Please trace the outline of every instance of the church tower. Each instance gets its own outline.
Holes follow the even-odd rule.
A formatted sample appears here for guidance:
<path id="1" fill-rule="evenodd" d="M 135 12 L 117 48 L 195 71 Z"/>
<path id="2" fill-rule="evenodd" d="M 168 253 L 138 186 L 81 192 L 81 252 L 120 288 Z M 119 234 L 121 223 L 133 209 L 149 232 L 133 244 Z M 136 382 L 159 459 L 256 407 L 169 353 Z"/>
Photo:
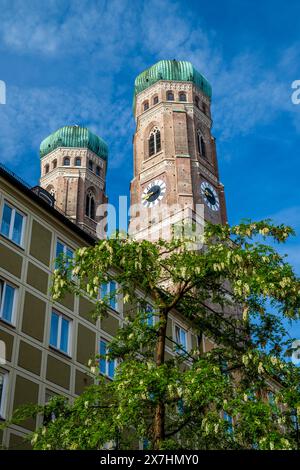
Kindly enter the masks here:
<path id="1" fill-rule="evenodd" d="M 219 182 L 219 176 L 215 140 L 211 133 L 212 122 L 211 115 L 211 87 L 207 80 L 196 70 L 190 62 L 171 60 L 162 60 L 140 74 L 135 81 L 134 108 L 136 127 L 134 138 L 134 177 L 131 183 L 131 206 L 141 208 L 133 215 L 140 215 L 138 219 L 131 218 L 129 231 L 137 238 L 148 238 L 150 232 L 156 232 L 159 238 L 161 224 L 155 214 L 163 205 L 166 209 L 177 206 L 195 213 L 197 203 L 204 206 L 204 220 L 216 223 L 227 223 L 226 211 L 223 185 Z"/>
<path id="2" fill-rule="evenodd" d="M 108 152 L 108 148 L 105 142 L 86 128 L 78 126 L 64 126 L 43 140 L 40 147 L 41 169 L 40 185 L 55 197 L 55 207 L 84 230 L 95 236 L 98 221 L 97 210 L 98 206 L 107 202 L 107 198 L 105 194 L 105 186 Z M 105 236 L 98 233 L 98 236 Z"/>

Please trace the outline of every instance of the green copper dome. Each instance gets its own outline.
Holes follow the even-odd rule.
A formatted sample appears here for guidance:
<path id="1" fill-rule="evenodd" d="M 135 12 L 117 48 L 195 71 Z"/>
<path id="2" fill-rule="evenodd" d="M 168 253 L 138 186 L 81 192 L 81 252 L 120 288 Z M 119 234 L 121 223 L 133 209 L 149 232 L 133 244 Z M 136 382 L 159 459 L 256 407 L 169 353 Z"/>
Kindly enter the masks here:
<path id="1" fill-rule="evenodd" d="M 161 60 L 140 74 L 135 81 L 135 96 L 139 93 L 160 80 L 185 81 L 189 81 L 193 83 L 202 90 L 204 94 L 211 98 L 212 94 L 212 90 L 211 86 L 204 76 L 199 73 L 190 62 L 186 61 L 166 60 Z"/>
<path id="2" fill-rule="evenodd" d="M 78 126 L 64 126 L 53 133 L 42 141 L 40 148 L 40 157 L 42 158 L 57 148 L 62 147 L 86 148 L 89 149 L 100 157 L 107 159 L 108 155 L 108 146 L 101 138 L 94 134 L 86 128 Z"/>

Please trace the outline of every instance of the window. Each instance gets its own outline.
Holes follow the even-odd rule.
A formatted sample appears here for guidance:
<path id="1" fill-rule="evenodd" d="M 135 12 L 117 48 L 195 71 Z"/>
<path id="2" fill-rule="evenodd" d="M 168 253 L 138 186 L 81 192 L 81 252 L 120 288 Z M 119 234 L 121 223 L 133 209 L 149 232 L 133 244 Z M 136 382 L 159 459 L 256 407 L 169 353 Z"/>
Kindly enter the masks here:
<path id="1" fill-rule="evenodd" d="M 51 346 L 64 353 L 70 355 L 70 341 L 71 329 L 70 320 L 61 314 L 54 311 L 52 311 L 51 319 L 50 338 L 50 346 Z"/>
<path id="2" fill-rule="evenodd" d="M 56 416 L 54 411 L 48 411 L 47 414 L 44 410 L 43 421 L 43 425 L 45 426 L 51 422 L 52 421 L 53 423 L 56 419 Z M 53 392 L 49 390 L 46 390 L 45 393 L 45 405 L 48 405 L 51 401 L 51 399 L 58 396 L 57 393 Z"/>
<path id="3" fill-rule="evenodd" d="M 96 166 L 96 175 L 99 176 L 100 176 L 101 172 L 101 170 L 100 166 Z"/>
<path id="4" fill-rule="evenodd" d="M 80 157 L 76 157 L 75 162 L 75 166 L 81 166 L 81 158 Z"/>
<path id="5" fill-rule="evenodd" d="M 5 406 L 7 390 L 8 373 L 0 370 L 0 416 L 1 418 L 5 418 Z"/>
<path id="6" fill-rule="evenodd" d="M 143 105 L 144 112 L 145 111 L 149 109 L 149 101 L 145 101 Z"/>
<path id="7" fill-rule="evenodd" d="M 5 236 L 17 244 L 22 246 L 23 242 L 24 225 L 25 216 L 18 211 L 17 209 L 5 202 L 3 207 L 1 229 L 1 234 Z"/>
<path id="8" fill-rule="evenodd" d="M 159 99 L 157 95 L 153 97 L 153 105 L 157 104 L 159 101 Z"/>
<path id="9" fill-rule="evenodd" d="M 106 355 L 109 351 L 109 342 L 101 338 L 100 343 L 100 355 L 104 357 L 101 357 L 99 363 L 100 373 L 112 379 L 113 379 L 115 373 L 116 361 L 117 360 L 109 360 L 105 357 Z"/>
<path id="10" fill-rule="evenodd" d="M 57 166 L 57 160 L 55 159 L 52 164 L 52 168 L 55 169 Z"/>
<path id="11" fill-rule="evenodd" d="M 199 98 L 197 95 L 195 98 L 195 103 L 198 108 L 200 107 L 199 102 L 200 104 L 199 99 Z"/>
<path id="12" fill-rule="evenodd" d="M 167 94 L 167 100 L 170 101 L 174 101 L 174 95 L 172 91 L 168 91 Z"/>
<path id="13" fill-rule="evenodd" d="M 117 292 L 116 294 L 117 288 L 117 284 L 114 280 L 109 282 L 101 285 L 100 294 L 102 299 L 107 300 L 110 306 L 110 307 L 117 311 L 118 309 L 118 305 Z"/>
<path id="14" fill-rule="evenodd" d="M 92 172 L 93 170 L 93 161 L 91 160 L 89 160 L 88 165 L 89 168 Z"/>
<path id="15" fill-rule="evenodd" d="M 181 101 L 185 102 L 186 100 L 186 93 L 182 92 L 180 93 L 179 94 L 179 101 Z"/>
<path id="16" fill-rule="evenodd" d="M 16 288 L 9 284 L 4 280 L 0 279 L 0 318 L 12 324 L 14 323 L 14 318 L 16 298 Z"/>
<path id="17" fill-rule="evenodd" d="M 223 412 L 223 418 L 227 423 L 228 426 L 227 427 L 228 432 L 231 434 L 233 433 L 233 420 L 231 416 L 226 412 Z"/>
<path id="18" fill-rule="evenodd" d="M 157 153 L 161 150 L 161 140 L 160 131 L 156 126 L 151 132 L 149 138 L 149 157 Z"/>
<path id="19" fill-rule="evenodd" d="M 49 171 L 49 167 L 50 169 L 49 164 L 46 164 L 45 167 L 45 173 L 46 175 Z"/>
<path id="20" fill-rule="evenodd" d="M 175 340 L 177 344 L 176 346 L 176 350 L 177 352 L 183 354 L 186 350 L 187 352 L 187 331 L 180 327 L 179 325 L 175 324 Z"/>
<path id="21" fill-rule="evenodd" d="M 205 143 L 200 131 L 198 129 L 197 134 L 197 146 L 199 154 L 204 158 L 206 158 L 206 148 Z"/>
<path id="22" fill-rule="evenodd" d="M 90 218 L 94 220 L 95 218 L 95 200 L 93 192 L 90 189 L 87 193 L 86 198 L 86 215 Z"/>
<path id="23" fill-rule="evenodd" d="M 63 165 L 66 166 L 70 166 L 70 158 L 69 157 L 65 157 L 63 161 Z"/>
<path id="24" fill-rule="evenodd" d="M 142 321 L 143 323 L 147 323 L 147 325 L 152 327 L 154 324 L 154 310 L 152 305 L 148 304 L 145 307 L 145 308 L 142 306 L 140 306 L 140 313 L 145 313 L 145 316 Z"/>
<path id="25" fill-rule="evenodd" d="M 65 244 L 59 240 L 57 240 L 56 249 L 56 268 L 60 267 L 59 266 L 59 261 L 63 261 L 66 268 L 68 267 L 73 258 L 74 254 L 73 250 Z"/>

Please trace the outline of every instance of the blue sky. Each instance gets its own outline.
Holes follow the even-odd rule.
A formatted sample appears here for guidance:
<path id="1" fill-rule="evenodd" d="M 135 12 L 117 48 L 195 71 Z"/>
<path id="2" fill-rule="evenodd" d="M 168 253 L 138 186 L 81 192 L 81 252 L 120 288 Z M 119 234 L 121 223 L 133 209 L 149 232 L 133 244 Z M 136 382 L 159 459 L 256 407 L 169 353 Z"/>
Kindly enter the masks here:
<path id="1" fill-rule="evenodd" d="M 86 125 L 107 141 L 110 149 L 107 189 L 110 201 L 115 204 L 119 194 L 127 194 L 132 173 L 132 137 L 134 130 L 132 111 L 133 80 L 144 69 L 161 59 L 189 60 L 208 78 L 213 88 L 213 132 L 216 137 L 221 180 L 225 184 L 229 222 L 236 223 L 243 218 L 259 219 L 272 216 L 277 222 L 291 224 L 300 234 L 299 161 L 300 135 L 300 105 L 293 105 L 291 99 L 291 83 L 300 77 L 300 40 L 299 33 L 300 1 L 290 0 L 283 5 L 282 0 L 265 0 L 259 3 L 248 0 L 181 1 L 161 0 L 144 1 L 140 0 L 71 0 L 26 0 L 0 0 L 0 80 L 5 80 L 7 87 L 7 105 L 0 105 L 0 160 L 34 186 L 39 178 L 39 144 L 42 139 L 61 126 L 68 124 Z M 290 260 L 300 274 L 300 239 L 298 235 L 284 247 L 283 251 L 289 254 Z"/>

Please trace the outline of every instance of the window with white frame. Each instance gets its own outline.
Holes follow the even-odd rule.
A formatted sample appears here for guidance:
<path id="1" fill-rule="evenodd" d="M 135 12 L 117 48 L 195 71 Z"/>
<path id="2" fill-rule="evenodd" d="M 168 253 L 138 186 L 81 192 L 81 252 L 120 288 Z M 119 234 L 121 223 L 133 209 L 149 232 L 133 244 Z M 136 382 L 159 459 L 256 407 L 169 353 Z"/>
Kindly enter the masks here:
<path id="1" fill-rule="evenodd" d="M 66 244 L 59 240 L 57 240 L 56 249 L 56 268 L 59 265 L 58 260 L 63 260 L 67 268 L 71 260 L 73 259 L 74 253 L 73 249 L 66 245 Z"/>
<path id="2" fill-rule="evenodd" d="M 24 232 L 25 222 L 25 216 L 13 206 L 5 201 L 3 205 L 1 225 L 1 234 L 13 241 L 15 243 L 21 246 L 23 245 Z"/>
<path id="3" fill-rule="evenodd" d="M 71 355 L 71 321 L 63 315 L 55 311 L 52 311 L 51 318 L 50 335 L 50 339 L 49 344 L 53 347 L 62 352 L 66 354 Z"/>
<path id="4" fill-rule="evenodd" d="M 142 305 L 139 306 L 139 310 L 141 314 L 144 314 L 144 318 L 142 320 L 143 323 L 147 323 L 148 326 L 153 326 L 154 324 L 154 311 L 155 311 L 152 305 L 147 303 L 146 306 Z"/>
<path id="5" fill-rule="evenodd" d="M 99 365 L 100 373 L 112 379 L 114 378 L 116 365 L 116 360 L 110 360 L 109 361 L 107 357 L 104 357 L 108 354 L 109 350 L 109 343 L 106 339 L 101 339 L 100 342 L 100 358 Z"/>
<path id="6" fill-rule="evenodd" d="M 118 311 L 118 302 L 117 287 L 117 283 L 114 281 L 110 281 L 110 282 L 102 284 L 100 289 L 100 293 L 101 299 L 103 299 L 109 304 L 111 308 L 117 311 Z"/>
<path id="7" fill-rule="evenodd" d="M 228 424 L 227 429 L 230 434 L 233 433 L 233 421 L 232 416 L 228 414 L 228 413 L 224 411 L 223 414 L 223 418 L 227 423 Z"/>
<path id="8" fill-rule="evenodd" d="M 0 370 L 0 416 L 1 418 L 5 418 L 5 408 L 7 391 L 8 373 L 4 371 Z"/>
<path id="9" fill-rule="evenodd" d="M 16 293 L 17 289 L 12 285 L 4 280 L 0 278 L 0 318 L 5 321 L 14 324 L 15 322 L 15 317 L 16 297 Z"/>
<path id="10" fill-rule="evenodd" d="M 176 346 L 176 350 L 177 352 L 183 354 L 186 350 L 187 352 L 187 331 L 177 324 L 175 324 L 174 327 L 175 338 Z"/>

